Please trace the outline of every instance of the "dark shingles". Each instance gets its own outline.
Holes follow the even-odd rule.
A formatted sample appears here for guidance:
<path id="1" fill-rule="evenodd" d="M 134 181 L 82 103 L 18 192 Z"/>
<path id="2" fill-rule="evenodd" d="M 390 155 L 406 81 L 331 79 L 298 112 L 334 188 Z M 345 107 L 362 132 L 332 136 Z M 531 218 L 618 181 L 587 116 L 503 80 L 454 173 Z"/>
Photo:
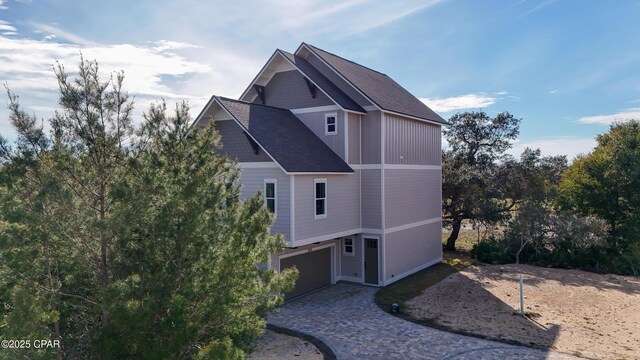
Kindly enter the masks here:
<path id="1" fill-rule="evenodd" d="M 289 110 L 220 97 L 215 97 L 218 101 L 271 156 L 288 172 L 327 173 L 352 173 L 353 171 L 348 165 L 293 114 Z"/>
<path id="2" fill-rule="evenodd" d="M 300 57 L 279 49 L 282 54 L 288 58 L 303 74 L 327 93 L 327 95 L 345 109 L 366 113 L 364 109 L 341 90 L 304 59 Z"/>
<path id="3" fill-rule="evenodd" d="M 385 110 L 391 111 L 424 119 L 444 124 L 448 124 L 445 120 L 429 108 L 409 92 L 392 79 L 386 75 L 308 44 L 303 43 L 316 55 L 326 62 L 336 71 L 350 82 L 354 86 L 380 107 Z"/>

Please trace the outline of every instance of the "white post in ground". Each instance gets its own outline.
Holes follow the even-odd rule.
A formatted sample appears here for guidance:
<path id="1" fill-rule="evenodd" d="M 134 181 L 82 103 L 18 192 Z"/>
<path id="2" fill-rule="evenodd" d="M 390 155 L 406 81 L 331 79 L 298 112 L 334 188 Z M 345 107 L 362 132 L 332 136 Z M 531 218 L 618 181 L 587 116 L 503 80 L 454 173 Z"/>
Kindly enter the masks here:
<path id="1" fill-rule="evenodd" d="M 523 293 L 523 279 L 522 274 L 519 275 L 520 285 L 520 312 L 524 317 L 524 312 Z"/>

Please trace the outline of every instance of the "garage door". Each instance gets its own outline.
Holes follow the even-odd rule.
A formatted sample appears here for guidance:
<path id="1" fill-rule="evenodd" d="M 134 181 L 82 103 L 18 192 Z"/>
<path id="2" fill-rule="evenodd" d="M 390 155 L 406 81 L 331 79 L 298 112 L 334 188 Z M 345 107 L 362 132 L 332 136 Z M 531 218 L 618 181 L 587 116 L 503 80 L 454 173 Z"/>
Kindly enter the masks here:
<path id="1" fill-rule="evenodd" d="M 283 270 L 295 265 L 299 272 L 299 276 L 296 282 L 295 288 L 290 292 L 286 294 L 285 299 L 290 299 L 319 288 L 331 284 L 331 248 L 326 248 L 299 255 L 284 258 L 280 260 L 280 269 Z"/>

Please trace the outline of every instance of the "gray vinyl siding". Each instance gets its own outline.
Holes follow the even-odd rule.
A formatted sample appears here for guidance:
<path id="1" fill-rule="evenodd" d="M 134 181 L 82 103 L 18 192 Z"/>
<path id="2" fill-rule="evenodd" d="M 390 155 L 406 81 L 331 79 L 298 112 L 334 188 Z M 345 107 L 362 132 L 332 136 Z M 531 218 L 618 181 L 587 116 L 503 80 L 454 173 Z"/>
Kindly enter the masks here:
<path id="1" fill-rule="evenodd" d="M 441 126 L 393 115 L 385 114 L 385 135 L 386 139 L 385 144 L 385 162 L 389 164 L 407 164 L 430 165 L 441 165 Z"/>
<path id="2" fill-rule="evenodd" d="M 222 147 L 218 152 L 240 162 L 271 162 L 272 160 L 265 152 L 262 148 L 259 148 L 259 153 L 256 155 L 251 145 L 242 128 L 233 120 L 225 120 L 221 121 L 216 121 L 215 126 L 221 136 L 222 142 Z"/>
<path id="3" fill-rule="evenodd" d="M 362 135 L 361 137 L 362 141 L 362 164 L 381 164 L 381 111 L 369 111 L 366 116 L 362 116 L 362 123 L 361 127 Z"/>
<path id="4" fill-rule="evenodd" d="M 362 268 L 362 264 L 363 252 L 361 235 L 358 235 L 349 237 L 354 239 L 354 256 L 344 255 L 343 250 L 343 241 L 338 242 L 339 245 L 338 250 L 340 254 L 341 261 L 340 274 L 347 277 L 354 278 L 358 278 L 359 280 L 363 280 Z"/>
<path id="5" fill-rule="evenodd" d="M 360 174 L 357 170 L 354 174 L 336 175 L 294 175 L 294 183 L 295 219 L 294 224 L 295 242 L 306 239 L 360 228 L 360 220 L 359 207 L 360 199 L 359 178 Z M 327 197 L 326 204 L 326 218 L 315 219 L 315 206 L 314 179 L 327 178 L 326 193 Z"/>
<path id="6" fill-rule="evenodd" d="M 320 89 L 316 89 L 316 98 L 312 97 L 306 82 L 302 74 L 297 70 L 278 72 L 272 78 L 265 87 L 265 104 L 271 106 L 289 109 L 312 107 L 334 105 L 333 101 L 326 96 Z M 254 103 L 260 103 L 259 97 L 255 98 Z"/>
<path id="7" fill-rule="evenodd" d="M 271 234 L 279 233 L 283 234 L 286 241 L 290 240 L 290 182 L 290 176 L 285 174 L 280 168 L 246 168 L 241 170 L 240 179 L 242 185 L 241 192 L 241 199 L 243 200 L 250 196 L 254 196 L 259 191 L 264 192 L 264 179 L 277 179 L 276 204 L 276 219 L 271 229 Z"/>
<path id="8" fill-rule="evenodd" d="M 386 229 L 398 226 L 436 218 L 441 216 L 441 170 L 385 169 L 385 225 Z"/>
<path id="9" fill-rule="evenodd" d="M 345 161 L 345 141 L 344 112 L 340 110 L 333 110 L 331 111 L 327 111 L 296 114 L 296 115 L 310 130 L 324 142 L 339 156 Z M 325 114 L 330 114 L 335 112 L 337 115 L 337 135 L 325 135 Z"/>
<path id="10" fill-rule="evenodd" d="M 384 243 L 386 260 L 385 262 L 384 277 L 385 281 L 395 280 L 395 278 L 406 272 L 442 258 L 442 223 L 439 221 L 437 222 L 404 230 L 386 234 Z"/>
<path id="11" fill-rule="evenodd" d="M 351 113 L 348 113 L 348 164 L 359 164 L 360 162 L 360 115 Z"/>
<path id="12" fill-rule="evenodd" d="M 361 171 L 362 175 L 361 183 L 362 199 L 362 228 L 382 229 L 381 193 L 381 170 L 375 169 L 367 169 Z"/>
<path id="13" fill-rule="evenodd" d="M 349 84 L 345 81 L 331 69 L 328 67 L 319 59 L 313 54 L 309 54 L 306 60 L 333 83 L 341 90 L 353 100 L 361 106 L 365 106 L 372 105 L 369 101 L 356 90 Z"/>

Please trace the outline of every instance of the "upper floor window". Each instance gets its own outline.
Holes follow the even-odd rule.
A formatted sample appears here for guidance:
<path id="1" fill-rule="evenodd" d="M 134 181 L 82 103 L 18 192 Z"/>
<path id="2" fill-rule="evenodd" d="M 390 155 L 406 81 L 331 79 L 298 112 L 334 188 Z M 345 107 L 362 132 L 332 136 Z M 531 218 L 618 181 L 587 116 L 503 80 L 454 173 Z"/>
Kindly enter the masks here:
<path id="1" fill-rule="evenodd" d="M 337 133 L 337 115 L 336 113 L 332 113 L 330 114 L 325 114 L 325 135 L 336 135 Z"/>
<path id="2" fill-rule="evenodd" d="M 326 217 L 326 200 L 327 202 L 326 193 L 327 195 L 326 179 L 314 179 L 314 190 L 315 194 L 314 198 L 315 202 L 315 218 L 322 218 Z"/>
<path id="3" fill-rule="evenodd" d="M 276 214 L 276 204 L 277 182 L 275 179 L 264 179 L 264 194 L 265 204 L 268 210 L 275 214 Z"/>

